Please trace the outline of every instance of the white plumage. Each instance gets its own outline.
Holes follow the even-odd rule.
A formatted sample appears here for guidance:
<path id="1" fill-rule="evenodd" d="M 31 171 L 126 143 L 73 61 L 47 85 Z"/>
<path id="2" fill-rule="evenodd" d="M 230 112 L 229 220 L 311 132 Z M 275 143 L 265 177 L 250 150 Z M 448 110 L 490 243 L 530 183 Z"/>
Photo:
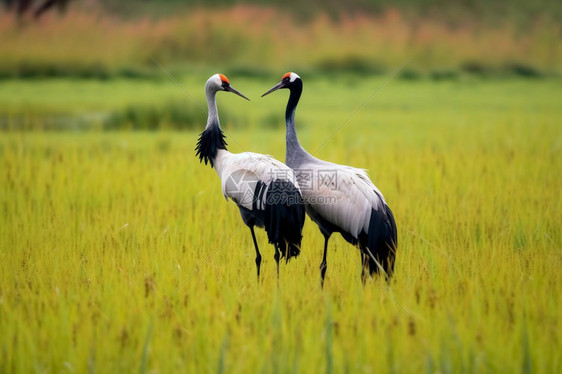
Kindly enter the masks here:
<path id="1" fill-rule="evenodd" d="M 226 150 L 219 150 L 215 159 L 215 168 L 221 180 L 221 185 L 223 194 L 227 200 L 230 198 L 236 203 L 248 209 L 252 210 L 252 200 L 247 197 L 253 197 L 257 183 L 261 182 L 267 185 L 276 180 L 281 180 L 292 183 L 299 192 L 301 192 L 297 181 L 292 170 L 284 164 L 270 156 L 251 152 L 246 152 L 234 154 Z M 265 192 L 261 200 L 265 200 L 267 196 L 267 191 Z M 265 205 L 263 202 L 258 205 L 263 209 Z"/>
<path id="2" fill-rule="evenodd" d="M 302 193 L 305 200 L 318 214 L 356 237 L 363 231 L 368 231 L 371 209 L 380 210 L 386 203 L 378 188 L 371 182 L 365 170 L 323 161 L 317 159 L 315 163 L 303 163 L 299 168 L 300 173 L 297 173 L 297 179 L 303 186 L 308 182 L 311 188 L 303 188 Z M 312 182 L 302 180 L 307 170 L 311 170 Z"/>

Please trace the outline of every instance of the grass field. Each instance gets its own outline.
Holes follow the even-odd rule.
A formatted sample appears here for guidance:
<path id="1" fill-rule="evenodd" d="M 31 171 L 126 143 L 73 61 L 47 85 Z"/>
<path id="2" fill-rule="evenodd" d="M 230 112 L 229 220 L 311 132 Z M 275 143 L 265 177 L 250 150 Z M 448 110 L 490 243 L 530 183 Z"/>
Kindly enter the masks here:
<path id="1" fill-rule="evenodd" d="M 262 230 L 257 234 L 264 258 L 261 283 L 256 282 L 252 239 L 234 204 L 223 199 L 216 171 L 200 164 L 193 153 L 197 136 L 204 126 L 205 111 L 171 81 L 143 80 L 100 81 L 67 79 L 32 81 L 5 80 L 0 83 L 0 114 L 8 129 L 25 120 L 39 128 L 43 119 L 63 116 L 65 121 L 95 122 L 84 131 L 2 131 L 0 142 L 0 372 L 190 372 L 247 373 L 252 372 L 471 373 L 490 372 L 553 373 L 562 371 L 562 328 L 560 320 L 562 283 L 562 135 L 559 79 L 520 79 L 394 80 L 371 97 L 387 77 L 337 76 L 309 78 L 301 73 L 305 87 L 296 118 L 301 144 L 320 158 L 366 168 L 394 211 L 400 235 L 395 277 L 390 287 L 376 278 L 361 286 L 359 252 L 337 235 L 331 242 L 325 288 L 318 287 L 323 238 L 311 220 L 306 221 L 301 257 L 281 267 L 279 285 L 276 280 L 273 253 Z M 219 109 L 231 151 L 252 150 L 284 159 L 284 114 L 287 92 L 258 98 L 279 80 L 230 77 L 233 86 L 254 100 L 249 103 L 233 95 L 219 94 Z M 105 117 L 126 107 L 151 105 L 157 108 L 182 101 L 204 118 L 200 124 L 184 131 L 100 131 Z M 209 73 L 178 77 L 183 87 L 204 106 L 203 85 Z"/>

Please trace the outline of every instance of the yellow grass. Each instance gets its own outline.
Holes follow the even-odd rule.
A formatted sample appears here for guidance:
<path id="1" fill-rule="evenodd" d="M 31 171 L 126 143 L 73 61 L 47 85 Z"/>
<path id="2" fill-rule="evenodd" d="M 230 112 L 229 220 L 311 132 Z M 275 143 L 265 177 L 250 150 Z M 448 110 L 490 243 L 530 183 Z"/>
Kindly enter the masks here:
<path id="1" fill-rule="evenodd" d="M 198 132 L 4 132 L 0 138 L 0 372 L 298 372 L 360 372 L 365 373 L 418 372 L 559 372 L 562 367 L 560 321 L 562 277 L 561 131 L 558 123 L 560 82 L 530 81 L 419 83 L 395 82 L 362 110 L 324 146 L 320 145 L 381 82 L 375 78 L 346 82 L 305 79 L 305 92 L 297 115 L 302 143 L 321 158 L 369 169 L 395 213 L 399 231 L 399 248 L 395 278 L 390 288 L 375 278 L 362 287 L 358 252 L 336 234 L 329 249 L 327 281 L 323 291 L 318 285 L 323 239 L 315 225 L 306 220 L 301 257 L 282 267 L 278 285 L 272 251 L 262 230 L 257 234 L 264 258 L 261 284 L 256 284 L 253 242 L 234 205 L 223 200 L 216 171 L 198 163 L 193 152 Z M 248 102 L 223 94 L 219 104 L 234 115 L 249 113 L 250 127 L 238 129 L 223 117 L 231 150 L 254 150 L 284 158 L 283 130 L 260 127 L 261 113 L 277 113 L 281 124 L 286 95 Z M 234 86 L 253 98 L 276 82 L 231 78 Z"/>

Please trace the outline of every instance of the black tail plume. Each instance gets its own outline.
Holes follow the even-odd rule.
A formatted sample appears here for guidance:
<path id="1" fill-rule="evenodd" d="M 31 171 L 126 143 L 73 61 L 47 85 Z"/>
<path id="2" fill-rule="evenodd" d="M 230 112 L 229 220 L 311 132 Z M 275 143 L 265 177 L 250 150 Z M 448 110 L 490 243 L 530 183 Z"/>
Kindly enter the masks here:
<path id="1" fill-rule="evenodd" d="M 372 209 L 367 240 L 367 247 L 370 251 L 369 258 L 369 270 L 371 275 L 380 273 L 379 264 L 386 274 L 387 281 L 390 279 L 394 271 L 394 265 L 396 256 L 397 242 L 397 229 L 393 213 L 386 204 L 382 210 L 376 210 Z M 371 255 L 375 258 L 374 260 Z"/>
<path id="2" fill-rule="evenodd" d="M 285 257 L 287 262 L 291 258 L 299 255 L 302 236 L 302 230 L 305 219 L 305 210 L 300 192 L 291 182 L 280 180 L 275 180 L 268 186 L 265 204 L 264 219 L 264 223 L 270 244 L 277 244 L 281 253 L 281 258 Z"/>

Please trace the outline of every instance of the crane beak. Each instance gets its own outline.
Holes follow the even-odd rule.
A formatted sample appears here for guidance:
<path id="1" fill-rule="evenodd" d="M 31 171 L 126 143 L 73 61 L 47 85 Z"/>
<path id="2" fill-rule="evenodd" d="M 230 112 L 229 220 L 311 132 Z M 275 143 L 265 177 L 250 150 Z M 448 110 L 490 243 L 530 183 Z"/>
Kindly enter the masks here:
<path id="1" fill-rule="evenodd" d="M 231 92 L 249 101 L 251 101 L 251 100 L 235 89 L 232 86 L 228 85 L 225 87 L 225 91 Z"/>
<path id="2" fill-rule="evenodd" d="M 262 97 L 263 97 L 277 90 L 285 87 L 283 81 L 280 82 L 269 90 L 262 95 Z"/>

